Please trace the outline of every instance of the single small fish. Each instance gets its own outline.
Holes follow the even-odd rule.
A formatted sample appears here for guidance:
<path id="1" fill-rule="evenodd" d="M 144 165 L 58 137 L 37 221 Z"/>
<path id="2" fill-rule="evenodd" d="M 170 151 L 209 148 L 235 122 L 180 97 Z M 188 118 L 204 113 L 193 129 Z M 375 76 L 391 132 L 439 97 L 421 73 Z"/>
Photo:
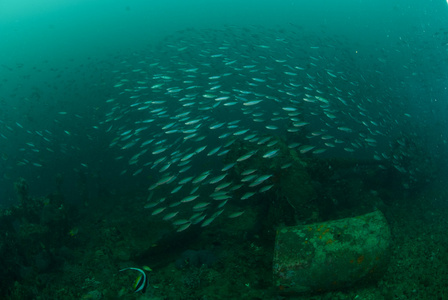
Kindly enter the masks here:
<path id="1" fill-rule="evenodd" d="M 350 133 L 351 131 L 352 133 L 352 129 L 347 127 L 341 126 L 342 127 L 337 127 L 338 130 Z"/>
<path id="2" fill-rule="evenodd" d="M 231 182 L 226 182 L 222 183 L 215 188 L 215 191 L 219 191 L 226 188 L 231 185 Z"/>
<path id="3" fill-rule="evenodd" d="M 232 168 L 236 163 L 231 163 L 227 164 L 227 165 L 223 167 L 221 171 L 225 172 L 226 171 Z"/>
<path id="4" fill-rule="evenodd" d="M 295 112 L 297 109 L 293 107 L 284 107 L 282 108 L 284 111 L 291 112 Z"/>
<path id="5" fill-rule="evenodd" d="M 230 199 L 233 198 L 229 195 L 225 194 L 220 194 L 222 195 L 216 195 L 212 196 L 213 199 L 219 201 L 228 200 L 226 199 Z M 218 192 L 220 191 L 219 189 Z"/>
<path id="6" fill-rule="evenodd" d="M 233 134 L 233 135 L 238 136 L 238 135 L 242 135 L 248 132 L 249 130 L 250 129 L 245 129 L 243 130 L 238 131 L 234 133 Z"/>
<path id="7" fill-rule="evenodd" d="M 162 212 L 167 208 L 165 207 L 161 207 L 157 209 L 152 212 L 153 217 L 155 215 L 161 214 L 160 213 Z"/>
<path id="8" fill-rule="evenodd" d="M 201 227 L 205 227 L 209 225 L 213 222 L 216 217 L 214 216 L 211 217 L 202 222 Z"/>
<path id="9" fill-rule="evenodd" d="M 246 176 L 251 174 L 257 171 L 257 169 L 249 169 L 244 171 L 240 174 L 243 176 Z"/>
<path id="10" fill-rule="evenodd" d="M 193 223 L 189 222 L 187 223 L 186 223 L 182 225 L 179 226 L 177 230 L 177 232 L 181 232 L 185 230 L 190 227 L 190 225 Z"/>
<path id="11" fill-rule="evenodd" d="M 253 150 L 255 151 L 250 151 L 250 152 L 242 156 L 237 159 L 237 162 L 240 162 L 245 160 L 249 158 L 257 152 L 257 150 Z"/>
<path id="12" fill-rule="evenodd" d="M 204 210 L 210 203 L 208 202 L 203 202 L 196 204 L 193 208 L 194 211 L 200 210 Z"/>
<path id="13" fill-rule="evenodd" d="M 173 194 L 179 191 L 183 186 L 184 185 L 179 185 L 171 191 L 171 194 Z"/>
<path id="14" fill-rule="evenodd" d="M 242 182 L 247 182 L 251 181 L 257 177 L 257 175 L 255 174 L 250 174 L 252 175 L 248 175 L 242 178 L 241 181 Z"/>
<path id="15" fill-rule="evenodd" d="M 220 146 L 218 147 L 217 147 L 210 151 L 207 155 L 208 156 L 210 156 L 216 153 L 220 150 L 221 146 Z"/>
<path id="16" fill-rule="evenodd" d="M 192 183 L 195 184 L 199 183 L 206 179 L 210 174 L 210 171 L 205 171 L 207 172 L 204 172 L 193 180 Z"/>
<path id="17" fill-rule="evenodd" d="M 315 148 L 315 146 L 308 145 L 304 145 L 299 148 L 300 152 L 300 153 L 304 154 L 311 150 Z"/>
<path id="18" fill-rule="evenodd" d="M 184 203 L 190 202 L 194 200 L 200 196 L 198 195 L 190 195 L 192 196 L 188 196 L 182 199 L 181 202 Z"/>
<path id="19" fill-rule="evenodd" d="M 182 180 L 179 181 L 178 184 L 182 185 L 187 183 L 191 181 L 193 178 L 193 176 L 189 176 L 191 177 L 187 177 Z"/>
<path id="20" fill-rule="evenodd" d="M 259 189 L 259 192 L 262 193 L 267 191 L 273 187 L 274 185 L 272 184 L 270 185 L 268 185 L 263 187 Z"/>
<path id="21" fill-rule="evenodd" d="M 244 102 L 243 105 L 246 106 L 252 106 L 257 104 L 263 101 L 261 100 L 254 100 L 252 101 Z"/>
<path id="22" fill-rule="evenodd" d="M 255 192 L 248 192 L 244 194 L 241 198 L 241 200 L 245 200 L 249 198 L 255 194 Z"/>
<path id="23" fill-rule="evenodd" d="M 213 178 L 209 181 L 210 184 L 214 184 L 217 183 L 223 179 L 227 176 L 227 173 L 220 175 Z"/>
<path id="24" fill-rule="evenodd" d="M 241 211 L 233 213 L 228 216 L 230 218 L 236 218 L 242 215 L 245 211 Z"/>
<path id="25" fill-rule="evenodd" d="M 148 285 L 149 285 L 149 281 L 146 275 L 146 274 L 143 270 L 138 268 L 134 268 L 130 267 L 131 268 L 126 268 L 119 271 L 121 272 L 127 270 L 133 270 L 137 271 L 141 274 L 137 279 L 134 285 L 134 293 L 140 292 L 144 293 L 145 292 Z"/>
<path id="26" fill-rule="evenodd" d="M 253 182 L 249 185 L 249 187 L 253 187 L 258 185 L 260 184 L 266 180 L 272 177 L 272 175 L 263 175 L 261 176 L 260 176 Z"/>
<path id="27" fill-rule="evenodd" d="M 174 212 L 168 214 L 164 216 L 163 220 L 167 221 L 172 219 L 180 212 L 178 211 Z"/>
<path id="28" fill-rule="evenodd" d="M 272 150 L 263 155 L 263 158 L 271 158 L 275 157 L 278 153 L 279 149 L 274 149 L 276 150 Z"/>

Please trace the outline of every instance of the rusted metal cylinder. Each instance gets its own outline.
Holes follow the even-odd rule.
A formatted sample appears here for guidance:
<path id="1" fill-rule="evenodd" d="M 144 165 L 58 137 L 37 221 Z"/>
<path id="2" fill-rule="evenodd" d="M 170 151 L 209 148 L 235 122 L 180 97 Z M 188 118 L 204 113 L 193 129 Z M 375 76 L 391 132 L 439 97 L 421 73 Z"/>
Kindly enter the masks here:
<path id="1" fill-rule="evenodd" d="M 390 256 L 390 250 L 391 236 L 389 227 L 383 214 L 379 211 L 355 217 L 313 224 L 282 228 L 277 231 L 273 265 L 274 283 L 281 293 L 287 294 L 328 291 L 376 281 L 382 276 L 387 268 Z"/>

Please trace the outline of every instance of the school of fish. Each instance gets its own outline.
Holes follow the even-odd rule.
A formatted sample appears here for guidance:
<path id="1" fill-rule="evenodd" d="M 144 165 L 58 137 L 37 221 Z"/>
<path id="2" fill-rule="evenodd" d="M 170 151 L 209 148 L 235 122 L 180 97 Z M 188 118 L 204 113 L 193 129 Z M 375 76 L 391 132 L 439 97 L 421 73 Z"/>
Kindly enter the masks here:
<path id="1" fill-rule="evenodd" d="M 91 180 L 111 191 L 115 188 L 99 181 L 104 175 L 127 183 L 144 182 L 146 202 L 140 205 L 148 214 L 148 218 L 168 222 L 178 231 L 210 225 L 217 218 L 236 218 L 245 214 L 248 205 L 256 205 L 257 200 L 271 197 L 278 190 L 275 172 L 286 170 L 293 164 L 288 152 L 293 151 L 300 156 L 316 158 L 347 158 L 368 160 L 385 170 L 392 170 L 408 178 L 407 187 L 430 175 L 425 168 L 441 156 L 425 154 L 422 150 L 445 149 L 433 143 L 426 145 L 422 138 L 428 132 L 407 108 L 408 99 L 401 95 L 407 90 L 417 68 L 417 63 L 406 65 L 391 58 L 394 53 L 405 56 L 407 44 L 373 51 L 385 55 L 367 60 L 357 52 L 365 49 L 345 38 L 308 34 L 300 28 L 279 29 L 228 26 L 221 29 L 188 29 L 174 33 L 161 41 L 130 53 L 118 54 L 98 67 L 79 65 L 78 73 L 91 71 L 87 81 L 92 84 L 76 91 L 96 92 L 85 101 L 94 101 L 91 107 L 83 101 L 50 105 L 42 104 L 47 94 L 34 91 L 23 99 L 19 99 L 21 84 L 10 93 L 11 101 L 34 106 L 28 114 L 6 104 L 1 113 L 0 123 L 1 155 L 4 173 L 0 186 L 9 188 L 17 177 L 23 176 L 33 180 L 31 184 L 38 185 L 40 180 L 47 184 L 48 194 L 55 173 L 65 179 L 75 202 Z M 72 82 L 65 81 L 67 94 L 56 93 L 70 97 Z M 281 162 L 275 170 L 267 168 L 274 162 Z M 66 76 L 61 68 L 57 76 Z M 15 67 L 4 66 L 11 73 Z M 390 80 L 401 75 L 403 80 Z"/>
<path id="2" fill-rule="evenodd" d="M 146 53 L 134 53 L 115 66 L 115 96 L 105 102 L 110 107 L 102 126 L 111 139 L 110 148 L 121 151 L 116 160 L 127 161 L 127 167 L 121 171 L 121 176 L 140 176 L 144 174 L 155 174 L 154 180 L 148 183 L 148 198 L 144 206 L 149 215 L 172 223 L 178 232 L 193 226 L 207 226 L 222 214 L 232 219 L 243 215 L 245 210 L 226 209 L 231 201 L 243 201 L 276 188 L 271 174 L 260 173 L 257 166 L 239 171 L 238 180 L 229 174 L 238 165 L 260 156 L 267 161 L 279 154 L 278 142 L 279 138 L 302 155 L 354 156 L 376 160 L 382 168 L 391 163 L 399 172 L 409 172 L 400 165 L 401 154 L 388 152 L 397 118 L 389 113 L 397 108 L 390 91 L 380 91 L 373 82 L 380 82 L 381 72 L 357 69 L 351 56 L 340 44 L 323 44 L 317 39 L 304 40 L 293 34 L 271 30 L 259 31 L 230 27 L 223 30 L 186 31 L 167 38 L 158 46 Z M 264 151 L 252 150 L 229 162 L 226 158 L 236 141 L 255 145 Z M 412 116 L 403 112 L 403 120 Z"/>

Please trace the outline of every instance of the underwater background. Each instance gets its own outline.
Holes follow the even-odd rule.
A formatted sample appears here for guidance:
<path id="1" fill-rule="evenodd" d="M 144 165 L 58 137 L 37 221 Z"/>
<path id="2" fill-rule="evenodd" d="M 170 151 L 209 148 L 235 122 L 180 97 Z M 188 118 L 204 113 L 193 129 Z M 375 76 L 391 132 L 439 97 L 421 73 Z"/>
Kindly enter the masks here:
<path id="1" fill-rule="evenodd" d="M 448 267 L 447 206 L 447 125 L 448 7 L 446 1 L 245 1 L 110 1 L 94 0 L 46 1 L 5 0 L 0 2 L 0 282 L 1 299 L 446 299 Z M 355 218 L 375 211 L 384 214 L 390 236 L 382 268 L 367 267 L 369 255 L 362 244 L 351 262 L 354 274 L 349 283 L 322 288 L 315 274 L 305 293 L 275 281 L 286 270 L 277 267 L 282 228 L 330 228 L 333 220 Z M 338 251 L 363 239 L 351 237 L 345 241 L 334 228 L 316 236 L 328 251 Z M 319 270 L 329 276 L 342 276 L 329 252 Z M 288 275 L 312 267 L 303 263 Z M 363 272 L 378 274 L 374 280 L 367 280 Z"/>

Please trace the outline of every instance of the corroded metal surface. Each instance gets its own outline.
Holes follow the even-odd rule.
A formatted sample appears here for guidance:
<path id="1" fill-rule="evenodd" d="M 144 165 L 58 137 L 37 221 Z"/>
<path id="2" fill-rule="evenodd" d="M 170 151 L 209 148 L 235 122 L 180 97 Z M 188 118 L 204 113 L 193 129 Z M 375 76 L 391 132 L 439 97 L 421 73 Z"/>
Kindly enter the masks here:
<path id="1" fill-rule="evenodd" d="M 390 255 L 389 251 L 391 239 L 390 230 L 383 214 L 379 210 L 375 212 L 356 217 L 314 224 L 282 228 L 277 231 L 273 269 L 275 286 L 283 293 L 297 293 L 327 291 L 376 281 L 381 277 L 387 267 Z"/>

